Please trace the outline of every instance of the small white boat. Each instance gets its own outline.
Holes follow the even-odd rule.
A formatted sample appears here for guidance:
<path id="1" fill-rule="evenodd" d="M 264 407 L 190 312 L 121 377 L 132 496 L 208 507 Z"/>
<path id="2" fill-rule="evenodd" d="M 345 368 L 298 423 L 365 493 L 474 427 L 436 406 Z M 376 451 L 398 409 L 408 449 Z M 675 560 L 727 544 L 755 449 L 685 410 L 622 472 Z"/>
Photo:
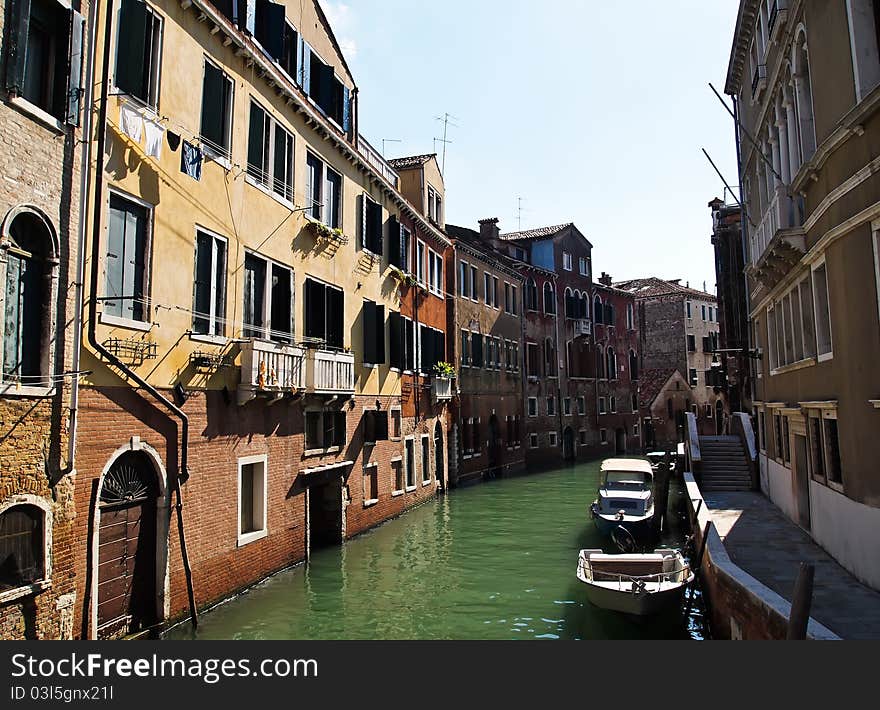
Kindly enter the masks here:
<path id="1" fill-rule="evenodd" d="M 611 459 L 603 462 L 601 470 L 601 480 L 597 499 L 590 508 L 590 513 L 600 533 L 608 538 L 618 527 L 623 527 L 637 539 L 648 539 L 653 533 L 654 503 L 653 483 L 654 474 L 651 464 L 643 460 Z"/>
<path id="2" fill-rule="evenodd" d="M 600 608 L 637 616 L 650 616 L 675 607 L 681 604 L 686 588 L 694 581 L 694 575 L 685 561 L 681 552 L 673 550 L 658 550 L 651 554 L 609 555 L 597 550 L 583 550 L 580 554 L 577 572 L 578 579 L 586 586 L 588 601 Z"/>

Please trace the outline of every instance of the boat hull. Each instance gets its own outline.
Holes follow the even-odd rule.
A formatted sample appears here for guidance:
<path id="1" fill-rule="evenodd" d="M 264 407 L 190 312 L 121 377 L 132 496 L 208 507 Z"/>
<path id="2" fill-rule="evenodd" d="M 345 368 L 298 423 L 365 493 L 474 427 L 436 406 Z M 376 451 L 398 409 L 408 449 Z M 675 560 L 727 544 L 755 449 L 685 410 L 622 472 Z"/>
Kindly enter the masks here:
<path id="1" fill-rule="evenodd" d="M 591 510 L 591 516 L 597 529 L 602 536 L 610 538 L 613 532 L 620 527 L 624 528 L 638 541 L 643 541 L 652 539 L 655 535 L 653 515 L 640 518 L 621 521 L 615 516 L 603 516 L 597 512 L 595 505 Z"/>
<path id="2" fill-rule="evenodd" d="M 594 585 L 582 580 L 586 589 L 586 596 L 589 602 L 599 608 L 639 617 L 658 615 L 681 607 L 686 587 L 682 585 L 674 589 L 657 592 L 634 593 L 630 591 L 614 590 Z"/>

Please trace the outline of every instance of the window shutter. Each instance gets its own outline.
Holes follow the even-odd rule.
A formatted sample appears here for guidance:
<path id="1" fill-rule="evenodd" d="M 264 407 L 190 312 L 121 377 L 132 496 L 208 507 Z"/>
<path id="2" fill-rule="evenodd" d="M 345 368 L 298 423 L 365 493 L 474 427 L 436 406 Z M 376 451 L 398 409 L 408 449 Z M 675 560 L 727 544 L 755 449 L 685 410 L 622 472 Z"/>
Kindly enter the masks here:
<path id="1" fill-rule="evenodd" d="M 122 289 L 123 277 L 122 273 L 123 263 L 123 244 L 125 229 L 125 211 L 118 206 L 111 200 L 108 229 L 107 248 L 105 263 L 105 297 L 116 297 L 123 296 Z M 122 317 L 123 301 L 105 301 L 103 305 L 104 312 L 111 315 Z"/>
<path id="2" fill-rule="evenodd" d="M 305 305 L 306 313 L 305 334 L 307 338 L 327 340 L 326 328 L 325 304 L 326 298 L 326 288 L 323 284 L 310 280 L 306 280 L 305 287 Z"/>
<path id="3" fill-rule="evenodd" d="M 385 306 L 377 305 L 375 309 L 375 321 L 374 336 L 376 352 L 375 364 L 386 364 L 387 360 L 386 356 L 385 337 Z"/>
<path id="4" fill-rule="evenodd" d="M 278 60 L 283 56 L 284 46 L 285 6 L 265 0 L 257 0 L 255 18 L 255 37 L 272 58 Z"/>
<path id="5" fill-rule="evenodd" d="M 256 0 L 241 0 L 243 7 L 239 17 L 239 26 L 241 30 L 254 35 L 256 31 Z"/>
<path id="6" fill-rule="evenodd" d="M 434 353 L 434 360 L 432 364 L 432 367 L 440 362 L 445 361 L 445 334 L 441 331 L 434 331 L 435 340 Z"/>
<path id="7" fill-rule="evenodd" d="M 389 420 L 387 412 L 379 412 L 374 415 L 375 429 L 375 441 L 389 441 Z"/>
<path id="8" fill-rule="evenodd" d="M 360 245 L 361 249 L 368 249 L 367 234 L 368 218 L 367 214 L 368 210 L 368 199 L 366 193 L 361 194 L 361 232 Z"/>
<path id="9" fill-rule="evenodd" d="M 130 94 L 144 100 L 148 100 L 146 94 L 144 61 L 145 57 L 148 14 L 145 4 L 139 0 L 123 0 L 120 13 L 118 40 L 118 51 L 116 61 L 116 85 L 122 92 Z"/>
<path id="10" fill-rule="evenodd" d="M 198 232 L 196 238 L 196 247 L 194 289 L 194 305 L 193 330 L 196 334 L 208 335 L 210 328 L 211 293 L 213 241 L 212 237 L 202 232 Z"/>
<path id="11" fill-rule="evenodd" d="M 367 364 L 377 364 L 377 352 L 375 335 L 376 325 L 376 305 L 370 301 L 364 301 L 363 310 L 363 362 Z"/>
<path id="12" fill-rule="evenodd" d="M 251 102 L 250 109 L 248 144 L 248 173 L 256 179 L 262 182 L 268 179 L 264 162 L 264 152 L 265 112 L 255 103 Z"/>
<path id="13" fill-rule="evenodd" d="M 389 241 L 389 263 L 402 269 L 402 261 L 401 248 L 402 244 L 401 235 L 401 225 L 393 214 L 389 219 L 388 227 Z"/>
<path id="14" fill-rule="evenodd" d="M 299 61 L 300 61 L 300 83 L 303 90 L 307 95 L 311 95 L 311 48 L 309 44 L 303 40 L 302 43 Z"/>
<path id="15" fill-rule="evenodd" d="M 389 316 L 390 350 L 390 366 L 403 371 L 404 365 L 402 356 L 403 350 L 403 339 L 402 320 L 399 313 L 392 312 Z"/>
<path id="16" fill-rule="evenodd" d="M 352 129 L 352 117 L 351 92 L 347 87 L 343 87 L 342 126 L 347 135 L 351 135 Z"/>
<path id="17" fill-rule="evenodd" d="M 213 4 L 232 24 L 237 25 L 240 11 L 240 5 L 239 0 L 217 0 Z"/>
<path id="18" fill-rule="evenodd" d="M 84 29 L 84 17 L 79 13 L 71 9 L 70 14 L 70 40 L 68 64 L 67 100 L 65 120 L 69 125 L 78 126 L 80 122 L 80 111 L 82 96 L 82 89 L 81 85 Z"/>
<path id="19" fill-rule="evenodd" d="M 472 348 L 473 366 L 479 368 L 483 368 L 483 339 L 481 335 L 474 333 L 472 336 Z"/>
<path id="20" fill-rule="evenodd" d="M 221 70 L 206 61 L 204 67 L 204 75 L 201 126 L 201 135 L 217 147 L 222 147 L 224 141 L 223 130 L 223 121 L 225 109 L 223 100 L 224 92 L 224 80 Z"/>
<path id="21" fill-rule="evenodd" d="M 342 349 L 344 342 L 343 332 L 344 316 L 344 295 L 343 291 L 333 288 L 327 288 L 327 323 L 326 327 L 327 333 L 327 346 L 333 348 Z"/>

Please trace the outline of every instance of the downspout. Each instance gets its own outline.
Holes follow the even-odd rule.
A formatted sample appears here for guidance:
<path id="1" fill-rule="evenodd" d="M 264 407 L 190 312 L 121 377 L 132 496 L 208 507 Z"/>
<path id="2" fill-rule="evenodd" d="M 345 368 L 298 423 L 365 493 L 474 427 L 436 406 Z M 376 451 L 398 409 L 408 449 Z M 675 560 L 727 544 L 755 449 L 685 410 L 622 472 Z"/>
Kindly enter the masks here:
<path id="1" fill-rule="evenodd" d="M 192 625 L 194 629 L 198 627 L 198 616 L 195 600 L 192 576 L 185 538 L 181 489 L 181 479 L 188 480 L 188 452 L 189 422 L 185 413 L 162 395 L 98 342 L 96 333 L 97 313 L 97 298 L 99 277 L 102 193 L 104 189 L 104 160 L 106 136 L 110 53 L 113 24 L 113 0 L 107 0 L 105 29 L 103 40 L 103 59 L 98 124 L 97 149 L 95 180 L 89 307 L 88 343 L 98 355 L 123 372 L 126 377 L 148 392 L 161 404 L 181 420 L 181 434 L 179 468 L 176 474 L 172 476 L 182 559 L 186 580 Z"/>
<path id="2" fill-rule="evenodd" d="M 83 312 L 83 297 L 85 273 L 85 254 L 87 231 L 87 221 L 89 193 L 88 188 L 91 177 L 90 151 L 92 130 L 92 105 L 94 93 L 94 73 L 95 27 L 97 20 L 97 2 L 91 2 L 89 12 L 88 27 L 86 80 L 84 94 L 81 94 L 81 107 L 86 107 L 83 112 L 80 198 L 81 206 L 78 226 L 74 308 L 72 355 L 72 372 L 80 373 L 82 338 Z M 69 428 L 67 462 L 66 470 L 68 474 L 76 472 L 75 462 L 78 422 L 79 375 L 75 375 L 72 380 L 69 410 Z"/>

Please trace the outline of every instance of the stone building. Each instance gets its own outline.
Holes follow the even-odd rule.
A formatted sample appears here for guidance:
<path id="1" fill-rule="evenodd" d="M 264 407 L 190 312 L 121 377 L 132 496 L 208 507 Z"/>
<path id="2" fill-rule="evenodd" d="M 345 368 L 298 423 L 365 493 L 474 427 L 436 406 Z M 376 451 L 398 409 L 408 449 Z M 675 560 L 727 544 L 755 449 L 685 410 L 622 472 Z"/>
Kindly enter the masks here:
<path id="1" fill-rule="evenodd" d="M 641 415 L 644 447 L 648 451 L 675 451 L 686 435 L 686 413 L 692 411 L 693 399 L 693 391 L 686 379 L 678 370 L 660 368 L 648 370 L 641 373 L 639 392 L 639 410 Z"/>
<path id="2" fill-rule="evenodd" d="M 740 169 L 748 226 L 749 301 L 752 342 L 762 355 L 754 370 L 762 488 L 776 504 L 854 575 L 880 590 L 880 482 L 876 463 L 880 454 L 880 349 L 878 301 L 880 282 L 880 60 L 877 31 L 880 9 L 873 0 L 790 0 L 786 3 L 740 0 L 725 92 L 734 98 L 742 128 L 736 133 L 741 155 Z"/>
<path id="3" fill-rule="evenodd" d="M 448 253 L 446 264 L 448 292 L 456 295 L 448 301 L 447 331 L 450 335 L 448 353 L 457 370 L 456 417 L 454 441 L 449 450 L 456 452 L 455 461 L 450 461 L 450 480 L 455 485 L 521 471 L 525 466 L 523 446 L 522 349 L 523 328 L 522 297 L 524 282 L 513 261 L 491 248 L 488 238 L 497 228 L 497 220 L 483 220 L 479 232 L 450 224 L 445 228 L 453 243 L 453 250 Z"/>
<path id="4" fill-rule="evenodd" d="M 91 118 L 87 110 L 91 94 L 85 78 L 86 17 L 90 4 L 40 0 L 29 3 L 2 1 L 3 40 L 0 73 L 5 78 L 0 95 L 0 132 L 3 136 L 0 194 L 0 304 L 5 318 L 0 366 L 0 640 L 72 638 L 76 600 L 73 536 L 77 512 L 73 497 L 77 463 L 73 446 L 77 417 L 79 303 L 78 250 L 82 211 L 82 142 L 88 133 Z"/>
<path id="5" fill-rule="evenodd" d="M 358 89 L 319 2 L 185 2 L 122 0 L 110 23 L 111 36 L 96 35 L 95 84 L 105 92 L 97 103 L 101 124 L 90 150 L 95 167 L 90 184 L 96 209 L 89 226 L 89 266 L 83 368 L 92 371 L 81 392 L 76 507 L 77 636 L 95 639 L 150 632 L 186 615 L 189 606 L 214 603 L 304 559 L 317 547 L 338 543 L 435 496 L 438 487 L 434 433 L 426 421 L 410 430 L 402 423 L 403 381 L 432 364 L 426 354 L 442 349 L 435 331 L 411 328 L 414 304 L 401 277 L 403 236 L 411 236 L 410 271 L 431 270 L 418 260 L 417 239 L 439 248 L 448 243 L 441 231 L 401 194 L 400 176 L 358 132 Z M 425 284 L 435 326 L 443 274 L 435 271 Z M 405 377 L 400 366 L 409 357 L 414 374 Z M 105 4 L 95 27 L 105 28 Z M 434 409 L 429 420 L 443 422 Z"/>
<path id="6" fill-rule="evenodd" d="M 717 298 L 711 294 L 691 288 L 676 281 L 669 281 L 653 277 L 617 283 L 616 287 L 629 292 L 635 297 L 640 344 L 641 370 L 661 370 L 670 373 L 677 370 L 686 377 L 692 392 L 690 410 L 696 415 L 701 435 L 713 435 L 725 429 L 729 415 L 719 377 L 721 363 L 718 354 L 720 348 Z"/>

